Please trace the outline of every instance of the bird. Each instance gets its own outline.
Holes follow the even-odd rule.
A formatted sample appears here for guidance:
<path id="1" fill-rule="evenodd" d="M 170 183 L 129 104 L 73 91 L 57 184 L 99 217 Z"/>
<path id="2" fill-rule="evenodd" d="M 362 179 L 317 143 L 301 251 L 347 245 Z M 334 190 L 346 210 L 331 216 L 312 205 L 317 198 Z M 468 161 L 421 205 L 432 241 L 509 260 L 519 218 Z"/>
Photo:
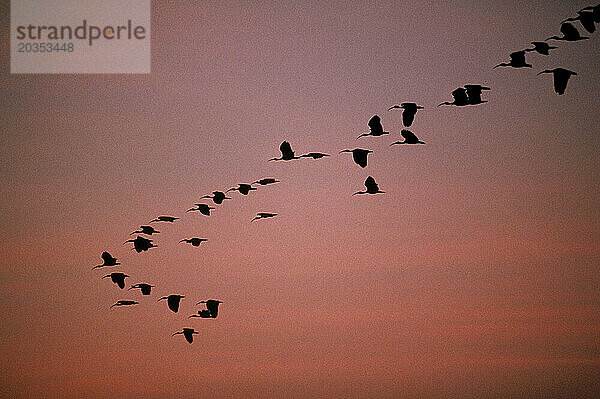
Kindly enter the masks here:
<path id="1" fill-rule="evenodd" d="M 571 24 L 567 22 L 561 24 L 560 30 L 563 35 L 562 37 L 556 36 L 549 37 L 546 41 L 550 40 L 573 41 L 577 41 L 589 39 L 589 37 L 585 37 L 580 35 L 579 31 Z"/>
<path id="2" fill-rule="evenodd" d="M 324 157 L 331 156 L 328 154 L 317 152 L 310 152 L 306 154 L 300 156 L 300 158 L 307 157 L 309 157 L 315 159 L 319 159 Z"/>
<path id="3" fill-rule="evenodd" d="M 295 155 L 294 151 L 293 151 L 289 142 L 287 141 L 283 141 L 280 145 L 279 149 L 282 155 L 280 158 L 272 158 L 267 161 L 277 161 L 282 160 L 287 161 L 295 159 L 299 159 L 299 157 Z"/>
<path id="4" fill-rule="evenodd" d="M 140 230 L 130 233 L 130 235 L 137 234 L 142 234 L 151 235 L 156 233 L 160 233 L 159 231 L 155 230 L 152 226 L 148 226 L 144 225 L 145 226 L 140 226 Z"/>
<path id="5" fill-rule="evenodd" d="M 206 309 L 202 310 L 198 310 L 198 313 L 196 314 L 191 315 L 187 318 L 197 317 L 204 318 L 212 318 L 210 311 Z"/>
<path id="6" fill-rule="evenodd" d="M 116 303 L 110 306 L 111 309 L 116 306 L 125 306 L 139 304 L 139 302 L 132 300 L 118 300 Z"/>
<path id="7" fill-rule="evenodd" d="M 151 291 L 152 288 L 156 286 L 145 283 L 137 283 L 139 284 L 131 285 L 131 287 L 127 289 L 129 290 L 134 289 L 140 289 L 143 296 L 144 295 L 150 295 Z"/>
<path id="8" fill-rule="evenodd" d="M 481 104 L 487 102 L 487 100 L 481 100 L 481 94 L 483 90 L 491 90 L 491 88 L 479 85 L 468 84 L 464 86 L 465 87 L 468 100 L 468 105 L 476 105 Z"/>
<path id="9" fill-rule="evenodd" d="M 594 20 L 594 22 L 599 23 L 600 23 L 600 4 L 599 4 L 595 6 L 589 6 L 585 7 L 579 11 L 592 11 Z"/>
<path id="10" fill-rule="evenodd" d="M 534 46 L 534 48 L 525 49 L 522 51 L 528 52 L 535 51 L 540 54 L 545 55 L 549 55 L 549 50 L 553 49 L 557 49 L 557 47 L 555 46 L 550 46 L 548 43 L 539 41 L 535 41 L 531 42 Z"/>
<path id="11" fill-rule="evenodd" d="M 135 251 L 139 253 L 143 251 L 147 251 L 149 248 L 158 247 L 154 244 L 153 244 L 152 240 L 146 238 L 144 237 L 138 236 L 134 239 L 131 239 L 124 242 L 124 244 L 128 242 L 133 242 Z"/>
<path id="12" fill-rule="evenodd" d="M 178 217 L 168 216 L 158 216 L 157 218 L 150 221 L 150 223 L 155 222 L 168 222 L 173 223 L 174 221 L 179 219 Z"/>
<path id="13" fill-rule="evenodd" d="M 196 208 L 191 208 L 186 211 L 186 213 L 189 212 L 194 211 L 198 211 L 202 214 L 208 216 L 210 216 L 210 211 L 216 208 L 212 207 L 206 204 L 199 203 L 195 203 Z"/>
<path id="14" fill-rule="evenodd" d="M 172 336 L 174 336 L 178 334 L 183 334 L 186 340 L 191 344 L 193 341 L 193 335 L 196 334 L 200 334 L 192 328 L 183 328 L 183 330 L 182 331 L 173 333 Z"/>
<path id="15" fill-rule="evenodd" d="M 353 195 L 362 194 L 369 194 L 386 193 L 383 191 L 379 190 L 379 188 L 373 177 L 369 176 L 365 181 L 365 186 L 367 190 L 365 191 L 359 191 L 353 194 Z"/>
<path id="16" fill-rule="evenodd" d="M 405 129 L 404 128 L 401 132 L 402 138 L 403 136 L 405 140 L 402 142 L 398 141 L 391 144 L 389 145 L 402 144 L 425 144 L 425 142 L 420 141 L 416 135 L 410 131 Z"/>
<path id="17" fill-rule="evenodd" d="M 465 106 L 470 105 L 466 90 L 466 89 L 461 87 L 456 89 L 451 93 L 455 101 L 451 102 L 443 102 L 439 104 L 438 103 L 438 107 L 444 105 Z"/>
<path id="18" fill-rule="evenodd" d="M 264 178 L 253 182 L 252 184 L 256 184 L 265 185 L 272 184 L 280 182 L 274 178 Z"/>
<path id="19" fill-rule="evenodd" d="M 425 108 L 415 103 L 407 102 L 403 102 L 400 106 L 396 105 L 392 106 L 387 110 L 389 111 L 393 109 L 403 109 L 402 115 L 403 125 L 406 127 L 410 127 L 413 122 L 418 109 L 422 109 Z"/>
<path id="20" fill-rule="evenodd" d="M 124 289 L 125 284 L 124 282 L 125 278 L 130 276 L 120 272 L 114 272 L 109 274 L 101 278 L 105 279 L 104 278 L 110 277 L 113 283 L 117 284 L 118 288 Z"/>
<path id="21" fill-rule="evenodd" d="M 103 267 L 120 265 L 120 262 L 117 262 L 117 259 L 112 256 L 109 252 L 105 251 L 101 254 L 101 258 L 103 259 L 103 264 L 100 264 L 93 267 L 92 270 Z"/>
<path id="22" fill-rule="evenodd" d="M 510 57 L 510 62 L 508 63 L 501 63 L 493 67 L 493 69 L 498 68 L 496 67 L 504 66 L 516 68 L 520 68 L 527 67 L 531 68 L 533 66 L 530 64 L 526 63 L 525 57 L 525 53 L 524 49 L 519 51 L 511 52 Z"/>
<path id="23" fill-rule="evenodd" d="M 200 246 L 201 243 L 204 242 L 208 241 L 208 239 L 202 238 L 192 237 L 194 238 L 184 239 L 179 242 L 180 243 L 185 242 L 191 244 L 191 245 L 196 247 Z"/>
<path id="24" fill-rule="evenodd" d="M 258 190 L 250 184 L 243 183 L 239 183 L 237 188 L 231 188 L 226 191 L 226 192 L 233 191 L 237 191 L 241 193 L 243 195 L 248 195 L 249 191 L 251 191 Z"/>
<path id="25" fill-rule="evenodd" d="M 356 148 L 356 149 L 349 150 L 351 149 L 345 149 L 339 152 L 340 154 L 345 152 L 349 152 L 352 153 L 352 156 L 355 163 L 363 168 L 367 167 L 367 158 L 368 154 L 373 152 L 372 150 Z"/>
<path id="26" fill-rule="evenodd" d="M 383 128 L 380 119 L 379 115 L 375 115 L 369 120 L 368 125 L 371 131 L 368 133 L 364 133 L 358 136 L 357 139 L 364 136 L 380 136 L 385 134 L 389 134 L 389 132 L 383 131 Z"/>
<path id="27" fill-rule="evenodd" d="M 273 217 L 277 215 L 276 213 L 259 212 L 258 214 L 257 212 L 257 216 L 252 219 L 251 222 L 255 220 L 267 218 Z"/>
<path id="28" fill-rule="evenodd" d="M 560 95 L 564 94 L 569 78 L 573 75 L 577 75 L 577 73 L 563 68 L 553 68 L 555 69 L 550 69 L 542 71 L 537 74 L 538 75 L 546 73 L 553 73 L 554 88 L 555 92 Z"/>
<path id="29" fill-rule="evenodd" d="M 176 313 L 178 312 L 179 308 L 180 300 L 186 296 L 173 294 L 168 296 L 162 297 L 157 301 L 165 300 L 166 298 L 169 309 Z"/>
<path id="30" fill-rule="evenodd" d="M 218 313 L 218 308 L 220 303 L 224 303 L 222 301 L 218 300 L 209 299 L 209 300 L 197 302 L 196 305 L 203 303 L 205 303 L 208 311 L 210 312 L 210 317 L 215 318 L 217 317 Z"/>
<path id="31" fill-rule="evenodd" d="M 595 24 L 595 19 L 593 11 L 581 10 L 577 12 L 578 16 L 574 17 L 568 18 L 562 21 L 562 23 L 579 20 L 584 29 L 590 33 L 594 33 L 596 29 Z"/>
<path id="32" fill-rule="evenodd" d="M 226 194 L 220 191 L 213 191 L 212 196 L 210 195 L 206 195 L 202 197 L 201 198 L 201 199 L 206 198 L 211 198 L 215 204 L 222 204 L 222 202 L 226 199 L 231 199 L 231 198 L 226 196 Z"/>

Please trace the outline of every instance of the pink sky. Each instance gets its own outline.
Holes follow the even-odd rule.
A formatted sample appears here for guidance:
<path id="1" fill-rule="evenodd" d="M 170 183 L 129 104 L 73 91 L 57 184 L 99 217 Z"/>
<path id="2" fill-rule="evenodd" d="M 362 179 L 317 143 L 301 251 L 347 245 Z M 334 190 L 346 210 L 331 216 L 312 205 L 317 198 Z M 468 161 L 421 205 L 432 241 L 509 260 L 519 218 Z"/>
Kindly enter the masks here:
<path id="1" fill-rule="evenodd" d="M 154 0 L 152 14 L 152 73 L 148 75 L 10 75 L 7 24 L 1 26 L 0 117 L 0 297 L 2 301 L 0 396 L 15 398 L 233 398 L 593 398 L 600 389 L 600 229 L 599 198 L 600 52 L 598 31 L 584 42 L 559 44 L 549 57 L 527 53 L 532 70 L 491 69 L 511 53 L 559 32 L 560 22 L 588 4 L 584 2 L 371 2 L 186 2 L 176 5 Z M 184 212 L 204 195 L 265 177 L 282 181 L 243 196 L 236 192 L 209 217 Z M 182 217 L 174 225 L 157 224 L 157 247 L 139 255 L 122 244 L 137 227 L 164 213 Z M 425 106 L 410 129 L 428 144 L 421 146 L 388 146 L 400 138 L 401 113 L 386 109 L 407 100 Z M 450 91 L 471 82 L 492 87 L 482 96 L 490 102 L 474 107 L 435 107 L 451 98 Z M 148 299 L 135 291 L 122 291 L 102 275 L 119 270 L 132 276 L 125 283 L 150 282 L 157 286 Z M 299 153 L 323 151 L 332 157 L 268 163 L 284 139 Z M 562 97 L 552 91 L 552 77 L 535 73 L 559 66 L 577 71 Z M 217 319 L 188 319 L 198 301 L 210 298 L 223 300 Z M 355 139 L 378 113 L 389 136 Z M 342 148 L 372 148 L 367 169 L 356 166 Z M 386 194 L 353 197 L 370 174 Z M 91 271 L 105 249 L 119 259 L 122 266 Z M 158 297 L 174 293 L 186 295 L 176 315 Z M 172 333 L 188 326 L 200 331 L 191 345 Z M 177 243 L 191 235 L 210 239 L 199 248 Z M 109 308 L 118 298 L 140 300 L 136 307 Z M 278 212 L 275 218 L 248 223 L 257 212 Z M 4 0 L 0 12 L 7 22 L 10 8 Z"/>

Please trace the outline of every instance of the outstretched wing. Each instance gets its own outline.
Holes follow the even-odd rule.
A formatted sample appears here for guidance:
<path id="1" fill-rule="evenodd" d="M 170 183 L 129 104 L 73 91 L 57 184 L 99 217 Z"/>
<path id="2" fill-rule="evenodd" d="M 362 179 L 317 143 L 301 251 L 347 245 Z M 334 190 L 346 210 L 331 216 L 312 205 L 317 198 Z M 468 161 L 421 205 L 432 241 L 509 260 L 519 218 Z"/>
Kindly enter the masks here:
<path id="1" fill-rule="evenodd" d="M 282 154 L 283 158 L 290 157 L 294 157 L 294 152 L 291 147 L 290 143 L 286 141 L 283 141 L 280 146 L 280 150 Z"/>
<path id="2" fill-rule="evenodd" d="M 403 138 L 404 137 L 407 142 L 415 142 L 419 141 L 418 137 L 413 133 L 409 130 L 404 129 L 400 131 Z"/>
<path id="3" fill-rule="evenodd" d="M 375 115 L 369 120 L 368 125 L 372 133 L 379 133 L 383 132 L 383 128 L 380 119 L 379 115 Z"/>
<path id="4" fill-rule="evenodd" d="M 364 183 L 367 189 L 367 191 L 374 191 L 374 192 L 379 190 L 378 186 L 373 177 L 369 176 L 365 181 L 365 183 Z"/>

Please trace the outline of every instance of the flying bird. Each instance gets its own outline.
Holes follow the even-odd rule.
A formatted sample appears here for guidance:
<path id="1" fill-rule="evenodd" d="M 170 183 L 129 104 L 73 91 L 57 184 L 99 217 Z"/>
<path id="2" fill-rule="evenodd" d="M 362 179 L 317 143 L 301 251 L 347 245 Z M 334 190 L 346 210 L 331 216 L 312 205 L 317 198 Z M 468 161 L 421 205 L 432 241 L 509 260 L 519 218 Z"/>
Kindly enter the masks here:
<path id="1" fill-rule="evenodd" d="M 561 24 L 560 30 L 563 35 L 562 37 L 556 36 L 549 37 L 546 41 L 550 40 L 573 41 L 577 41 L 589 39 L 589 37 L 585 37 L 580 35 L 579 31 L 571 24 L 567 22 Z"/>
<path id="2" fill-rule="evenodd" d="M 464 106 L 470 105 L 466 90 L 465 88 L 457 88 L 451 93 L 455 101 L 451 102 L 443 102 L 438 105 L 438 107 L 443 105 Z"/>
<path id="3" fill-rule="evenodd" d="M 324 157 L 331 156 L 328 154 L 317 152 L 311 152 L 300 156 L 300 158 L 305 157 L 309 157 L 315 159 L 319 159 Z"/>
<path id="4" fill-rule="evenodd" d="M 120 265 L 116 258 L 113 257 L 109 252 L 105 251 L 101 254 L 101 258 L 103 259 L 103 264 L 100 264 L 93 267 L 92 270 L 103 267 Z"/>
<path id="5" fill-rule="evenodd" d="M 369 194 L 386 193 L 383 191 L 379 190 L 379 188 L 373 177 L 369 176 L 365 181 L 365 186 L 367 190 L 365 191 L 359 191 L 353 194 L 353 195 L 362 194 Z"/>
<path id="6" fill-rule="evenodd" d="M 593 14 L 594 22 L 599 23 L 600 23 L 600 4 L 599 4 L 595 6 L 588 6 L 580 10 L 581 11 L 592 11 Z"/>
<path id="7" fill-rule="evenodd" d="M 272 184 L 280 182 L 274 178 L 264 178 L 253 182 L 252 184 L 256 184 L 265 185 Z"/>
<path id="8" fill-rule="evenodd" d="M 210 311 L 206 309 L 202 310 L 198 310 L 198 313 L 196 314 L 191 315 L 187 318 L 199 317 L 200 318 L 212 318 Z"/>
<path id="9" fill-rule="evenodd" d="M 364 136 L 380 136 L 385 134 L 389 134 L 389 132 L 383 131 L 383 128 L 380 119 L 379 115 L 375 115 L 369 120 L 368 125 L 371 131 L 368 133 L 364 133 L 358 136 L 357 139 Z"/>
<path id="10" fill-rule="evenodd" d="M 237 191 L 241 193 L 243 195 L 249 195 L 247 194 L 251 191 L 257 190 L 256 188 L 251 186 L 251 184 L 248 184 L 242 183 L 237 185 L 239 186 L 236 189 L 235 187 L 233 188 L 228 189 L 226 192 L 233 191 Z"/>
<path id="11" fill-rule="evenodd" d="M 166 216 L 158 216 L 157 218 L 150 221 L 150 223 L 155 222 L 168 222 L 173 223 L 174 221 L 179 219 L 178 217 Z"/>
<path id="12" fill-rule="evenodd" d="M 114 272 L 112 273 L 104 276 L 103 279 L 109 277 L 110 277 L 113 283 L 117 284 L 119 288 L 124 289 L 125 284 L 124 282 L 125 278 L 130 276 L 120 272 Z"/>
<path id="13" fill-rule="evenodd" d="M 422 109 L 425 108 L 415 103 L 405 102 L 400 105 L 395 105 L 389 108 L 388 111 L 395 109 L 403 109 L 402 115 L 403 125 L 406 127 L 410 127 L 413 122 L 418 109 Z"/>
<path id="14" fill-rule="evenodd" d="M 555 92 L 560 95 L 564 94 L 569 78 L 573 75 L 577 75 L 577 73 L 563 68 L 556 68 L 554 69 L 550 69 L 542 71 L 537 74 L 538 75 L 546 73 L 553 73 L 554 88 Z"/>
<path id="15" fill-rule="evenodd" d="M 186 296 L 173 294 L 168 296 L 162 297 L 157 301 L 165 300 L 166 298 L 169 309 L 176 313 L 178 312 L 180 303 L 180 300 Z"/>
<path id="16" fill-rule="evenodd" d="M 194 237 L 193 238 L 185 239 L 181 240 L 179 243 L 185 242 L 191 244 L 191 245 L 196 247 L 201 246 L 199 245 L 203 242 L 209 241 L 208 240 L 204 238 L 200 238 Z"/>
<path id="17" fill-rule="evenodd" d="M 156 230 L 151 226 L 140 226 L 140 230 L 130 233 L 130 235 L 137 234 L 142 234 L 151 235 L 156 233 L 160 233 L 160 232 Z"/>
<path id="18" fill-rule="evenodd" d="M 124 242 L 124 244 L 130 242 L 134 243 L 134 248 L 137 253 L 139 253 L 143 251 L 149 251 L 147 250 L 154 247 L 158 247 L 154 244 L 153 244 L 152 240 L 145 238 L 146 237 L 137 236 L 135 239 L 131 239 Z"/>
<path id="19" fill-rule="evenodd" d="M 565 19 L 562 23 L 579 20 L 584 29 L 590 33 L 594 33 L 596 29 L 595 24 L 594 11 L 581 10 L 577 12 L 578 16 Z"/>
<path id="20" fill-rule="evenodd" d="M 196 305 L 203 303 L 205 303 L 207 308 L 208 312 L 210 312 L 210 317 L 215 318 L 217 317 L 218 313 L 218 308 L 220 303 L 224 303 L 222 301 L 218 300 L 209 299 L 209 300 L 197 302 Z"/>
<path id="21" fill-rule="evenodd" d="M 367 158 L 368 154 L 373 152 L 372 150 L 356 148 L 356 149 L 349 150 L 351 149 L 345 149 L 339 152 L 340 154 L 346 152 L 352 153 L 352 156 L 355 163 L 363 168 L 367 167 Z"/>
<path id="22" fill-rule="evenodd" d="M 402 144 L 425 144 L 425 142 L 420 141 L 416 135 L 410 131 L 405 129 L 401 130 L 401 136 L 405 139 L 403 142 L 398 141 L 391 144 L 389 145 Z"/>
<path id="23" fill-rule="evenodd" d="M 123 306 L 134 305 L 139 304 L 139 302 L 132 300 L 118 300 L 116 303 L 110 306 L 111 309 L 116 306 Z"/>
<path id="24" fill-rule="evenodd" d="M 156 286 L 145 283 L 137 283 L 139 284 L 131 285 L 131 287 L 127 289 L 129 290 L 134 289 L 140 289 L 143 296 L 144 295 L 150 295 L 151 291 L 152 288 Z"/>
<path id="25" fill-rule="evenodd" d="M 255 220 L 267 218 L 273 217 L 277 215 L 276 213 L 259 212 L 258 214 L 257 212 L 257 216 L 252 219 L 251 222 Z"/>
<path id="26" fill-rule="evenodd" d="M 493 67 L 493 69 L 503 66 L 508 67 L 517 68 L 521 68 L 526 67 L 530 68 L 533 66 L 530 64 L 526 63 L 525 56 L 525 52 L 526 51 L 522 50 L 520 51 L 516 51 L 511 53 L 510 56 L 510 62 L 508 63 L 501 63 Z"/>
<path id="27" fill-rule="evenodd" d="M 196 208 L 191 208 L 186 211 L 186 213 L 189 212 L 194 211 L 198 211 L 202 214 L 208 216 L 210 216 L 210 211 L 216 208 L 212 207 L 206 204 L 199 203 L 195 203 Z"/>
<path id="28" fill-rule="evenodd" d="M 482 100 L 481 95 L 483 90 L 491 90 L 491 88 L 480 85 L 470 84 L 463 86 L 465 87 L 468 100 L 468 105 L 476 105 L 481 104 L 487 102 L 487 100 Z"/>
<path id="29" fill-rule="evenodd" d="M 183 334 L 186 340 L 191 344 L 193 341 L 193 335 L 196 334 L 200 334 L 192 328 L 183 328 L 183 330 L 182 331 L 173 333 L 172 336 L 178 335 L 179 334 Z"/>
<path id="30" fill-rule="evenodd" d="M 558 48 L 555 46 L 551 46 L 547 43 L 538 41 L 535 41 L 531 42 L 534 46 L 534 48 L 525 49 L 522 51 L 528 52 L 535 51 L 540 54 L 545 55 L 549 55 L 549 50 Z"/>
<path id="31" fill-rule="evenodd" d="M 290 143 L 286 141 L 283 141 L 280 145 L 279 149 L 282 155 L 280 158 L 272 158 L 267 161 L 277 161 L 282 160 L 287 161 L 295 159 L 299 159 L 299 157 L 295 156 L 295 154 L 291 147 Z"/>
<path id="32" fill-rule="evenodd" d="M 212 196 L 210 195 L 206 195 L 200 198 L 211 198 L 215 204 L 222 204 L 222 202 L 226 199 L 231 199 L 231 198 L 226 196 L 226 194 L 220 191 L 213 191 Z"/>

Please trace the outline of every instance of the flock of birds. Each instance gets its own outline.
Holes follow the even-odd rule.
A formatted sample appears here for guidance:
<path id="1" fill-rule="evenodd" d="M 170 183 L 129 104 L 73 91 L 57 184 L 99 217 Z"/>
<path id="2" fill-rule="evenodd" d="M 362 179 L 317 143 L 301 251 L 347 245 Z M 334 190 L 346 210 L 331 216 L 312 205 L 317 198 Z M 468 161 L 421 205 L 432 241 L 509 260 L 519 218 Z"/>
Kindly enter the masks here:
<path id="1" fill-rule="evenodd" d="M 581 35 L 576 27 L 569 22 L 578 21 L 587 32 L 593 33 L 600 22 L 600 5 L 586 7 L 577 12 L 577 16 L 568 18 L 561 22 L 560 30 L 563 36 L 553 36 L 543 41 L 532 41 L 533 47 L 511 53 L 509 62 L 499 64 L 493 67 L 532 68 L 525 58 L 527 52 L 536 52 L 545 56 L 558 47 L 549 45 L 548 41 L 552 40 L 572 42 L 589 39 Z M 133 249 L 139 254 L 157 246 L 150 237 L 161 232 L 152 227 L 151 223 L 175 223 L 179 217 L 163 215 L 151 220 L 148 225 L 144 225 L 130 234 L 137 236 L 124 242 L 133 244 Z M 487 103 L 480 95 L 491 88 L 477 84 L 468 84 L 452 91 L 453 101 L 442 102 L 437 106 L 473 106 Z M 227 192 L 236 191 L 245 196 L 258 187 L 278 183 L 277 179 L 269 177 L 249 183 L 242 183 L 225 191 L 214 191 L 209 195 L 205 195 L 200 199 L 211 199 L 214 205 L 219 205 L 232 198 L 227 196 Z M 283 141 L 279 148 L 282 156 L 272 158 L 267 161 L 290 161 L 305 158 L 320 159 L 331 155 L 320 152 L 311 152 L 301 155 L 296 155 L 288 141 Z M 565 91 L 569 78 L 578 73 L 558 67 L 541 71 L 538 75 L 552 73 L 554 80 L 554 90 L 561 96 Z M 402 110 L 402 123 L 405 128 L 411 127 L 418 111 L 424 107 L 412 102 L 404 102 L 399 105 L 392 105 L 387 111 Z M 206 309 L 201 309 L 187 318 L 217 318 L 220 300 L 210 299 L 198 301 L 196 305 L 204 304 Z M 368 122 L 369 132 L 360 134 L 357 139 L 368 136 L 379 137 L 390 133 L 384 130 L 379 115 L 374 115 Z M 338 153 L 351 153 L 354 162 L 362 168 L 367 167 L 367 159 L 372 150 L 360 148 L 342 150 Z M 401 129 L 401 135 L 404 140 L 391 143 L 390 145 L 410 145 L 425 144 L 409 129 Z M 157 302 L 166 300 L 169 310 L 178 313 L 180 302 L 186 296 L 178 294 L 171 294 L 159 298 Z M 368 175 L 364 183 L 366 190 L 353 193 L 352 195 L 386 193 L 381 190 L 373 177 Z M 102 279 L 108 278 L 121 289 L 125 289 L 125 279 L 131 277 L 123 272 L 113 272 L 102 277 Z M 205 203 L 196 203 L 184 213 L 197 212 L 209 217 L 216 207 Z M 119 266 L 120 262 L 108 252 L 104 251 L 101 256 L 103 263 L 95 266 L 91 269 Z M 140 282 L 131 285 L 128 290 L 139 289 L 142 296 L 150 296 L 155 285 L 144 282 Z M 185 327 L 180 331 L 174 332 L 172 336 L 182 334 L 189 343 L 193 343 L 193 336 L 199 334 L 194 328 Z M 179 242 L 198 247 L 209 239 L 197 237 L 182 238 Z M 137 305 L 139 301 L 130 299 L 121 299 L 112 304 L 109 308 Z M 277 213 L 259 211 L 251 221 L 276 217 Z"/>

